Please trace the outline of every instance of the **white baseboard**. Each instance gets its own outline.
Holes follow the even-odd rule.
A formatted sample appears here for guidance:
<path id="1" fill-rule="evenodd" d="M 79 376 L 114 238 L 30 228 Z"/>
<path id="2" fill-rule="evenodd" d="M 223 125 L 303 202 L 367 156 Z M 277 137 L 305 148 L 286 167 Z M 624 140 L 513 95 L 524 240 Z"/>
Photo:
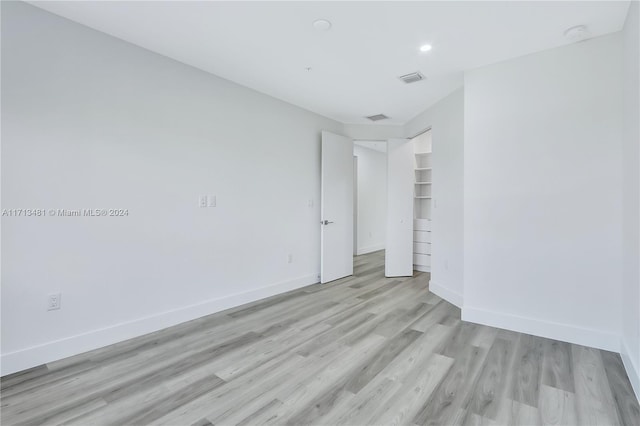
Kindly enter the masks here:
<path id="1" fill-rule="evenodd" d="M 598 330 L 583 328 L 575 326 L 496 312 L 472 307 L 464 306 L 462 309 L 462 320 L 523 333 L 524 333 L 606 350 L 616 352 L 620 352 L 620 339 L 619 335 Z"/>
<path id="2" fill-rule="evenodd" d="M 228 309 L 318 282 L 318 273 L 310 275 L 245 292 L 211 300 L 122 323 L 39 345 L 8 353 L 2 354 L 0 374 L 2 376 L 85 352 L 136 337 Z"/>
<path id="3" fill-rule="evenodd" d="M 431 272 L 431 270 L 430 266 L 419 265 L 415 265 L 415 263 L 413 266 L 414 270 L 422 272 Z"/>
<path id="4" fill-rule="evenodd" d="M 625 341 L 623 339 L 621 342 L 620 354 L 627 374 L 634 390 L 637 399 L 640 403 L 640 366 L 636 365 L 632 360 L 631 353 Z"/>
<path id="5" fill-rule="evenodd" d="M 385 249 L 385 245 L 383 244 L 376 244 L 378 245 L 374 245 L 365 247 L 359 247 L 356 252 L 358 256 L 359 255 L 365 254 Z"/>
<path id="6" fill-rule="evenodd" d="M 447 288 L 430 279 L 429 286 L 429 290 L 438 296 L 447 301 L 460 308 L 462 308 L 463 304 L 463 295 Z"/>

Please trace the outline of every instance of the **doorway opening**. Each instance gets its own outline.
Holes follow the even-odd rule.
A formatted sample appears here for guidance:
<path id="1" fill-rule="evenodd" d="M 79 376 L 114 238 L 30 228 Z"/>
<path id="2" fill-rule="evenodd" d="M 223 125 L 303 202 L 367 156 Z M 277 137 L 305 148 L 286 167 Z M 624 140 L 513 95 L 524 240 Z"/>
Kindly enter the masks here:
<path id="1" fill-rule="evenodd" d="M 383 251 L 385 247 L 387 220 L 387 141 L 371 141 L 359 140 L 354 142 L 354 256 Z"/>
<path id="2" fill-rule="evenodd" d="M 416 215 L 415 196 L 422 198 L 426 196 L 416 190 L 416 165 L 414 144 L 411 140 L 391 138 L 385 141 L 354 141 L 344 136 L 323 131 L 321 143 L 321 231 L 320 282 L 324 283 L 353 275 L 354 267 L 354 253 L 360 255 L 378 253 L 384 260 L 384 277 L 409 277 L 414 275 L 414 224 Z"/>
<path id="3" fill-rule="evenodd" d="M 372 253 L 380 252 L 384 258 L 385 274 L 388 277 L 412 275 L 413 271 L 430 272 L 431 258 L 431 214 L 432 188 L 431 133 L 429 129 L 410 139 L 392 139 L 388 141 L 373 141 L 359 140 L 354 142 L 354 252 L 356 256 Z"/>
<path id="4" fill-rule="evenodd" d="M 432 240 L 431 234 L 432 226 L 432 212 L 434 199 L 433 198 L 432 140 L 431 129 L 428 130 L 410 139 L 414 149 L 414 171 L 415 175 L 414 190 L 414 207 L 413 258 L 414 270 L 425 272 L 431 272 L 431 266 Z"/>

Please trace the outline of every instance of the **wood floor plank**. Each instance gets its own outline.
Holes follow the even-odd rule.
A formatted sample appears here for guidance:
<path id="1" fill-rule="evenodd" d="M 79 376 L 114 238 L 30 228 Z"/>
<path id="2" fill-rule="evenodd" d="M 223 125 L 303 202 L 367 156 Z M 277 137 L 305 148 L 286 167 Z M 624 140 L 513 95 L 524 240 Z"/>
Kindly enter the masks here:
<path id="1" fill-rule="evenodd" d="M 206 419 L 202 419 L 192 424 L 191 426 L 213 426 L 213 425 L 209 420 L 205 418 Z"/>
<path id="2" fill-rule="evenodd" d="M 407 308 L 393 310 L 399 313 L 395 318 L 389 321 L 385 321 L 381 326 L 376 329 L 376 332 L 386 337 L 392 337 L 394 336 L 409 326 L 428 311 L 433 308 L 433 306 L 422 302 L 417 302 L 416 304 Z"/>
<path id="3" fill-rule="evenodd" d="M 451 304 L 444 301 L 442 301 L 437 304 L 420 318 L 415 321 L 411 326 L 412 329 L 424 332 L 430 328 L 437 324 L 442 324 L 448 317 L 453 309 Z M 445 325 L 454 325 L 449 323 Z"/>
<path id="4" fill-rule="evenodd" d="M 529 335 L 522 335 L 519 340 L 516 355 L 514 367 L 515 369 L 511 385 L 511 400 L 534 407 L 538 406 L 540 384 L 542 371 L 543 345 L 544 339 Z"/>
<path id="5" fill-rule="evenodd" d="M 383 404 L 402 388 L 402 384 L 384 377 L 380 377 L 379 380 L 373 380 L 358 393 L 354 397 L 350 398 L 348 406 L 341 410 L 334 410 L 333 414 L 321 420 L 327 424 L 344 425 L 352 425 L 371 424 L 378 419 L 372 416 L 373 412 L 379 405 Z"/>
<path id="6" fill-rule="evenodd" d="M 398 279 L 389 283 L 369 291 L 356 297 L 363 300 L 368 300 L 374 297 L 379 296 L 383 294 L 388 293 L 394 290 L 395 285 L 399 283 Z"/>
<path id="7" fill-rule="evenodd" d="M 324 371 L 309 382 L 300 384 L 293 393 L 281 399 L 287 403 L 288 412 L 280 413 L 280 421 L 289 424 L 307 424 L 315 422 L 332 412 L 339 406 L 343 406 L 353 398 L 354 393 L 349 391 L 349 386 L 358 375 L 362 365 L 366 365 L 368 359 L 379 359 L 389 352 L 385 351 L 384 339 L 373 334 L 358 344 L 362 349 L 357 362 L 348 362 L 332 371 Z M 297 400 L 299 409 L 289 403 L 292 399 Z M 403 341 L 399 339 L 399 344 Z M 301 402 L 306 400 L 306 404 Z"/>
<path id="8" fill-rule="evenodd" d="M 491 419 L 496 419 L 502 390 L 508 385 L 508 372 L 514 352 L 513 342 L 502 339 L 496 339 L 490 348 L 477 381 L 475 384 L 466 407 L 468 415 L 474 414 Z"/>
<path id="9" fill-rule="evenodd" d="M 290 379 L 293 373 L 303 368 L 307 365 L 307 360 L 303 357 L 294 353 L 283 357 L 275 358 L 252 371 L 236 377 L 225 385 L 201 396 L 154 421 L 155 425 L 171 425 L 191 423 L 203 418 L 210 420 L 227 417 L 242 411 L 241 419 L 247 416 L 252 412 L 245 412 L 244 408 L 255 400 L 262 398 L 256 405 L 260 407 L 260 402 L 272 398 L 266 392 L 277 389 L 277 385 Z"/>
<path id="10" fill-rule="evenodd" d="M 362 362 L 374 354 L 386 343 L 383 337 L 371 334 L 357 343 L 350 351 L 340 352 L 319 370 L 310 376 L 303 377 L 302 380 L 293 382 L 286 388 L 278 392 L 277 397 L 284 405 L 277 411 L 273 412 L 270 418 L 270 424 L 284 424 L 288 422 L 311 422 L 322 417 L 323 413 L 329 412 L 342 397 L 350 397 L 346 394 L 345 386 L 353 372 Z"/>
<path id="11" fill-rule="evenodd" d="M 543 344 L 544 357 L 543 358 L 543 366 L 542 383 L 546 385 L 567 391 L 573 393 L 575 390 L 574 384 L 573 369 L 571 355 L 571 344 L 552 340 L 545 340 Z"/>
<path id="12" fill-rule="evenodd" d="M 395 381 L 405 383 L 412 381 L 415 376 L 420 373 L 429 362 L 433 359 L 434 349 L 444 340 L 450 337 L 453 331 L 451 327 L 436 325 L 420 336 L 381 371 L 380 375 Z"/>
<path id="13" fill-rule="evenodd" d="M 620 355 L 606 351 L 601 351 L 603 364 L 611 391 L 617 407 L 620 420 L 623 425 L 640 425 L 640 406 L 634 402 L 634 394 L 632 386 L 624 368 Z"/>
<path id="14" fill-rule="evenodd" d="M 3 378 L 0 381 L 0 391 L 6 392 L 8 388 L 18 385 L 22 385 L 26 382 L 46 375 L 50 372 L 46 365 L 41 365 L 36 367 L 35 367 L 12 374 L 1 377 Z"/>
<path id="15" fill-rule="evenodd" d="M 412 371 L 412 374 L 404 378 L 402 382 L 408 391 L 397 393 L 374 411 L 372 415 L 372 419 L 376 419 L 374 424 L 387 425 L 398 425 L 411 424 L 418 411 L 422 409 L 425 400 L 427 400 L 448 373 L 454 363 L 453 359 L 436 354 L 431 353 L 424 363 L 420 365 Z"/>
<path id="16" fill-rule="evenodd" d="M 435 352 L 444 356 L 455 358 L 462 353 L 466 353 L 465 350 L 470 346 L 470 342 L 477 331 L 479 327 L 477 324 L 459 322 L 455 327 L 454 332 L 451 334 L 450 338 L 445 340 L 435 348 Z"/>
<path id="17" fill-rule="evenodd" d="M 159 399 L 155 399 L 147 406 L 138 407 L 135 411 L 124 414 L 116 420 L 116 424 L 148 424 L 177 408 L 223 385 L 225 382 L 213 374 L 183 388 L 177 389 L 173 389 L 171 394 Z M 90 422 L 81 422 L 81 424 L 86 424 Z"/>
<path id="18" fill-rule="evenodd" d="M 467 345 L 460 346 L 453 365 L 445 377 L 415 416 L 413 422 L 417 424 L 437 425 L 442 424 L 454 424 L 457 420 L 461 421 L 459 409 L 465 409 L 464 404 L 468 401 L 469 395 L 485 357 L 486 349 Z"/>
<path id="19" fill-rule="evenodd" d="M 374 356 L 364 362 L 354 373 L 346 385 L 346 388 L 353 393 L 358 393 L 367 384 L 395 358 L 421 335 L 423 334 L 415 330 L 406 330 L 397 336 L 387 341 L 387 344 L 382 347 Z"/>
<path id="20" fill-rule="evenodd" d="M 578 425 L 575 397 L 574 393 L 561 389 L 545 385 L 542 385 L 540 389 L 540 400 L 538 404 L 542 425 L 565 425 L 567 426 Z"/>
<path id="21" fill-rule="evenodd" d="M 347 319 L 338 325 L 330 328 L 325 332 L 319 335 L 315 338 L 307 342 L 297 349 L 297 353 L 306 356 L 314 352 L 318 349 L 325 346 L 338 339 L 349 332 L 354 330 L 372 319 L 374 315 L 364 311 Z"/>
<path id="22" fill-rule="evenodd" d="M 33 418 L 24 424 L 42 425 L 53 424 L 68 424 L 76 418 L 85 416 L 101 410 L 108 406 L 108 404 L 103 398 L 98 398 L 76 405 L 66 410 L 61 410 L 56 412 L 50 411 L 46 413 L 38 418 Z"/>
<path id="23" fill-rule="evenodd" d="M 291 352 L 290 349 L 306 343 L 327 330 L 326 324 L 319 324 L 314 329 L 308 329 L 306 333 L 302 333 L 294 327 L 287 329 L 276 335 L 263 340 L 261 344 L 251 345 L 236 351 L 230 352 L 209 362 L 210 367 L 215 371 L 217 375 L 225 381 L 229 381 L 236 377 L 252 371 L 273 359 L 285 356 Z M 246 360 L 244 363 L 237 363 L 238 358 Z"/>
<path id="24" fill-rule="evenodd" d="M 540 412 L 538 408 L 509 399 L 505 399 L 500 403 L 500 407 L 495 424 L 498 425 L 521 425 L 534 426 L 541 425 L 542 421 L 540 416 Z"/>
<path id="25" fill-rule="evenodd" d="M 355 396 L 344 388 L 344 386 L 340 385 L 332 388 L 313 399 L 312 403 L 308 405 L 303 409 L 287 420 L 284 424 L 289 426 L 306 425 L 313 425 L 318 423 L 323 419 L 328 417 L 338 410 L 344 410 L 351 405 L 351 403 Z"/>
<path id="26" fill-rule="evenodd" d="M 282 402 L 276 399 L 274 399 L 263 406 L 259 409 L 248 416 L 241 420 L 236 423 L 223 422 L 223 424 L 235 424 L 236 426 L 255 425 L 263 424 L 269 417 L 264 416 L 270 416 L 270 411 L 275 408 L 282 406 Z"/>
<path id="27" fill-rule="evenodd" d="M 470 341 L 469 344 L 487 349 L 488 350 L 490 349 L 498 335 L 498 330 L 494 328 L 488 327 L 480 327 L 473 336 Z M 444 324 L 448 325 L 445 320 Z"/>
<path id="28" fill-rule="evenodd" d="M 499 426 L 495 420 L 489 419 L 481 416 L 474 413 L 465 413 L 465 417 L 462 425 L 469 426 Z"/>
<path id="29" fill-rule="evenodd" d="M 618 412 L 602 361 L 599 350 L 576 345 L 572 345 L 572 355 L 575 384 L 576 403 L 579 424 L 584 426 L 599 425 L 618 425 L 622 424 L 619 417 Z"/>

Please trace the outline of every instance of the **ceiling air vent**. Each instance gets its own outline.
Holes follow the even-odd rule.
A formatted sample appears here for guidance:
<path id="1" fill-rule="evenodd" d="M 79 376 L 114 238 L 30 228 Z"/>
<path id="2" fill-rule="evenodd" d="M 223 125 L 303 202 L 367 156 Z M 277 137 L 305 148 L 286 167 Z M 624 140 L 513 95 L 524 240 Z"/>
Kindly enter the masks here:
<path id="1" fill-rule="evenodd" d="M 408 84 L 423 80 L 425 79 L 425 76 L 423 75 L 419 72 L 416 72 L 408 74 L 398 77 L 398 78 L 403 81 L 403 82 Z"/>
<path id="2" fill-rule="evenodd" d="M 366 118 L 372 121 L 378 121 L 386 119 L 390 118 L 389 117 L 383 114 L 377 114 L 375 115 L 367 116 Z"/>

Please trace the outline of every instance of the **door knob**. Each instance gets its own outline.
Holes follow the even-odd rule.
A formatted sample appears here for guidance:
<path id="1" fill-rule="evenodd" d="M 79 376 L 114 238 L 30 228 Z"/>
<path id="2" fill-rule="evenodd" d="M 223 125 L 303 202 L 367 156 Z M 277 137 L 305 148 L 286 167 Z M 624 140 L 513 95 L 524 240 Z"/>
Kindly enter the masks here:
<path id="1" fill-rule="evenodd" d="M 320 224 L 327 225 L 335 222 L 331 221 L 325 220 L 320 222 L 322 223 Z"/>

